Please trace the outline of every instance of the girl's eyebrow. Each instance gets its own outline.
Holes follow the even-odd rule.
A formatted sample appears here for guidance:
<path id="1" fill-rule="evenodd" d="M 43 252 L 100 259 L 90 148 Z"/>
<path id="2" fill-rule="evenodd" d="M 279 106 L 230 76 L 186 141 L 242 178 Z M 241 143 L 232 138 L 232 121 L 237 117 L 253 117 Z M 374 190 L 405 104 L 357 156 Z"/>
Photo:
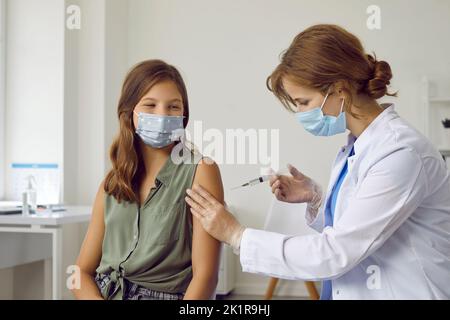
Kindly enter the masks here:
<path id="1" fill-rule="evenodd" d="M 142 98 L 142 102 L 147 101 L 158 101 L 156 99 L 147 97 L 143 99 Z"/>
<path id="2" fill-rule="evenodd" d="M 157 99 L 149 97 L 147 97 L 142 100 L 144 101 L 148 100 L 151 101 L 158 101 Z M 178 98 L 176 98 L 169 101 L 170 102 L 182 102 L 182 100 Z"/>

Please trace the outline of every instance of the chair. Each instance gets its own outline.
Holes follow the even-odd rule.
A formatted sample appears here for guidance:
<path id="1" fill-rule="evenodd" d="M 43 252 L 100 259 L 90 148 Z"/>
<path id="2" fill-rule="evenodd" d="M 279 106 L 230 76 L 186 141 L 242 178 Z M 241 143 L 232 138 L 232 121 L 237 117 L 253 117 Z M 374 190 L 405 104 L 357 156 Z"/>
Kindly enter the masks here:
<path id="1" fill-rule="evenodd" d="M 280 202 L 274 196 L 266 218 L 264 230 L 280 233 L 296 235 L 301 234 L 310 234 L 314 232 L 306 225 L 304 216 L 306 209 L 306 204 L 295 204 Z M 319 294 L 314 283 L 315 282 L 305 281 L 305 285 L 311 300 L 319 300 Z M 279 281 L 279 278 L 270 278 L 267 290 L 265 296 L 266 300 L 272 299 L 274 292 Z"/>

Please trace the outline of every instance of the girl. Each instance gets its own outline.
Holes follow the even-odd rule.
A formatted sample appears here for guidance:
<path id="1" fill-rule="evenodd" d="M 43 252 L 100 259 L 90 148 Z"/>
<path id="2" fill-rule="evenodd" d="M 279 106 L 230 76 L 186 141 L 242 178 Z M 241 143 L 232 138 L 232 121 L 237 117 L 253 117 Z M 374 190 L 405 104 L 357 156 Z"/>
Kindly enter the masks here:
<path id="1" fill-rule="evenodd" d="M 182 78 L 176 68 L 160 60 L 149 60 L 136 65 L 127 76 L 123 86 L 118 108 L 120 131 L 110 150 L 112 168 L 99 188 L 94 204 L 92 218 L 77 261 L 81 274 L 81 288 L 72 290 L 77 299 L 153 299 L 169 300 L 178 299 L 204 299 L 213 298 L 217 282 L 220 243 L 205 232 L 198 220 L 192 218 L 184 201 L 185 190 L 195 182 L 202 185 L 223 202 L 223 191 L 220 173 L 216 164 L 185 147 L 178 141 L 189 121 L 189 106 L 186 88 Z"/>

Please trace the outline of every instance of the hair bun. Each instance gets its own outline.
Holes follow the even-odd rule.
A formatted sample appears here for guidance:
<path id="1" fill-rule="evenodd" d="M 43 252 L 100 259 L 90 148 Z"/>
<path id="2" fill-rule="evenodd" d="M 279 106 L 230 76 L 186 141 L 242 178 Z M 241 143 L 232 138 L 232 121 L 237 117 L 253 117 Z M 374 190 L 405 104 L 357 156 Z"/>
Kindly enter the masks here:
<path id="1" fill-rule="evenodd" d="M 368 55 L 368 59 L 372 66 L 372 78 L 368 80 L 366 87 L 366 92 L 371 98 L 378 99 L 388 94 L 387 87 L 389 85 L 392 78 L 392 72 L 389 64 L 385 61 L 377 61 L 375 56 Z"/>

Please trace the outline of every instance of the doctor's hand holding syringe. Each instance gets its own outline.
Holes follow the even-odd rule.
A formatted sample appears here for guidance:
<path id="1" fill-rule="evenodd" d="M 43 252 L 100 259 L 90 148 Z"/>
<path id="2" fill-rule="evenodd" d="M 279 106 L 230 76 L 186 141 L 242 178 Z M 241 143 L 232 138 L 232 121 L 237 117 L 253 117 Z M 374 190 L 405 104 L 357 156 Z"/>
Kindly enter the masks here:
<path id="1" fill-rule="evenodd" d="M 270 179 L 269 183 L 273 193 L 279 201 L 291 203 L 308 203 L 313 207 L 320 207 L 322 195 L 322 191 L 319 185 L 313 180 L 303 174 L 292 165 L 288 164 L 288 169 L 291 176 L 274 174 Z"/>
<path id="2" fill-rule="evenodd" d="M 303 174 L 289 163 L 287 167 L 290 175 L 286 175 L 285 170 L 281 172 L 276 172 L 271 169 L 269 174 L 260 176 L 232 189 L 233 190 L 244 187 L 253 186 L 268 181 L 273 193 L 279 201 L 290 203 L 309 203 L 314 206 L 320 205 L 320 201 L 322 197 L 322 191 L 319 185 L 310 178 Z"/>

